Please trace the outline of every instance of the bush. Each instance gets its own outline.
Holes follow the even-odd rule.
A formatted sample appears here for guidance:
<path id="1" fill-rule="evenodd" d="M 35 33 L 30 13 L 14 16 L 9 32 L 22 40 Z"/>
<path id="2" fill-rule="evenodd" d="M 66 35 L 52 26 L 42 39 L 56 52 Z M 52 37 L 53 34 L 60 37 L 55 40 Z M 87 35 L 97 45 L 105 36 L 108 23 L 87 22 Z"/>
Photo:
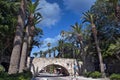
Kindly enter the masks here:
<path id="1" fill-rule="evenodd" d="M 113 74 L 110 76 L 110 80 L 120 80 L 120 74 Z"/>
<path id="2" fill-rule="evenodd" d="M 32 76 L 32 73 L 29 71 L 25 71 L 22 73 L 15 74 L 9 75 L 8 74 L 8 73 L 3 72 L 2 74 L 1 72 L 0 79 L 1 80 L 31 80 Z"/>
<path id="3" fill-rule="evenodd" d="M 9 75 L 7 74 L 9 73 L 3 72 L 0 73 L 0 78 L 5 78 Z M 2 79 L 0 79 L 0 80 L 1 80 Z"/>
<path id="4" fill-rule="evenodd" d="M 91 72 L 89 75 L 89 77 L 96 78 L 101 78 L 102 76 L 102 74 L 100 72 L 96 71 L 95 72 Z"/>
<path id="5" fill-rule="evenodd" d="M 86 77 L 90 77 L 91 72 L 85 72 L 84 75 Z"/>
<path id="6" fill-rule="evenodd" d="M 1 64 L 0 67 L 0 73 L 5 71 L 5 69 Z"/>

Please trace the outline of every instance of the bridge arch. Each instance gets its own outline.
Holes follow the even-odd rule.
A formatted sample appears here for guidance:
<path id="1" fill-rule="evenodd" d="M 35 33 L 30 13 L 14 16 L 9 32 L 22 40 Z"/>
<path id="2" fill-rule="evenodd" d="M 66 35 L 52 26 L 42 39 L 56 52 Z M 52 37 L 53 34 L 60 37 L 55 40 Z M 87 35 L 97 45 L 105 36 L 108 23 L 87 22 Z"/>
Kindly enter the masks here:
<path id="1" fill-rule="evenodd" d="M 31 72 L 34 73 L 34 70 L 38 70 L 38 73 L 40 71 L 47 66 L 51 65 L 55 65 L 59 66 L 65 70 L 67 74 L 72 75 L 74 74 L 74 67 L 75 59 L 71 59 L 61 58 L 33 58 L 32 61 L 29 59 L 28 58 L 28 63 L 31 62 L 33 66 L 31 66 Z M 28 67 L 29 67 L 29 66 L 28 65 Z M 34 68 L 34 69 L 33 70 L 33 68 Z"/>
<path id="2" fill-rule="evenodd" d="M 61 73 L 65 76 L 69 76 L 70 75 L 68 70 L 66 70 L 68 69 L 63 66 L 58 64 L 50 64 L 46 66 L 41 68 L 41 70 L 44 70 L 51 66 L 55 68 L 54 70 L 57 72 L 57 70 L 62 72 L 59 73 Z"/>

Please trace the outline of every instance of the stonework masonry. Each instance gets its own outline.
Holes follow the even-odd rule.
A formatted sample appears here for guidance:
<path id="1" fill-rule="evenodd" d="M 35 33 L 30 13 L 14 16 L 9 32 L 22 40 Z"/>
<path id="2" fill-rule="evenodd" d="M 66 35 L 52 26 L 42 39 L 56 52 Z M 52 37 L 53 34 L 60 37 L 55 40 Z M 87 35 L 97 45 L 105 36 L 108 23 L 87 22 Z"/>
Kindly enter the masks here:
<path id="1" fill-rule="evenodd" d="M 69 75 L 73 75 L 74 73 L 74 64 L 76 64 L 76 60 L 74 59 L 60 58 L 33 58 L 32 62 L 31 60 L 32 65 L 33 66 L 29 66 L 30 65 L 28 64 L 28 68 L 29 67 L 30 67 L 31 67 L 31 71 L 33 74 L 33 67 L 36 71 L 36 68 L 39 72 L 40 71 L 44 68 L 49 65 L 58 65 L 63 67 L 68 71 Z M 30 58 L 28 58 L 28 62 L 29 63 L 31 63 L 30 62 Z M 79 62 L 80 65 L 82 65 L 82 62 Z"/>

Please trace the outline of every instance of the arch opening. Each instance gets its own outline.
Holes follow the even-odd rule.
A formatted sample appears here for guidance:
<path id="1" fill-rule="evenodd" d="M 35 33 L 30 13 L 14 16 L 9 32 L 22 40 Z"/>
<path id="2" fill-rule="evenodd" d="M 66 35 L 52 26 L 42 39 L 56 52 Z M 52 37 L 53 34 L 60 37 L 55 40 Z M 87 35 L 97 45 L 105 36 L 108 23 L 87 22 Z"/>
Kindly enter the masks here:
<path id="1" fill-rule="evenodd" d="M 64 67 L 58 64 L 51 64 L 49 65 L 48 65 L 42 68 L 39 72 L 42 73 L 48 73 L 53 74 L 57 76 L 69 76 L 70 75 L 67 69 Z"/>

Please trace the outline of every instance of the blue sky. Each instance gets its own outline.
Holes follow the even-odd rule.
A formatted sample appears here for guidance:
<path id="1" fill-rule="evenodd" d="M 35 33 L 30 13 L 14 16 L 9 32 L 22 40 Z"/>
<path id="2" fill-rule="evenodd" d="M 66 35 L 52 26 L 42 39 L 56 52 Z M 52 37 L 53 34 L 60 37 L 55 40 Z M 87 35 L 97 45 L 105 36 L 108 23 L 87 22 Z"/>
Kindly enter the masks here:
<path id="1" fill-rule="evenodd" d="M 35 47 L 32 49 L 32 53 L 37 52 L 41 51 L 40 50 L 44 51 L 48 49 L 47 44 L 48 43 L 50 42 L 51 43 L 51 47 L 57 45 L 57 40 L 61 39 L 60 38 L 60 34 L 61 30 L 65 30 L 67 31 L 71 29 L 70 25 L 74 25 L 76 22 L 80 23 L 80 19 L 82 15 L 82 13 L 90 9 L 91 5 L 93 5 L 95 1 L 96 0 L 40 0 L 38 8 L 39 7 L 43 8 L 39 11 L 42 14 L 43 18 L 43 20 L 38 24 L 36 25 L 41 28 L 42 28 L 44 36 L 40 39 L 45 43 L 39 48 Z M 32 54 L 31 56 L 33 56 Z"/>

